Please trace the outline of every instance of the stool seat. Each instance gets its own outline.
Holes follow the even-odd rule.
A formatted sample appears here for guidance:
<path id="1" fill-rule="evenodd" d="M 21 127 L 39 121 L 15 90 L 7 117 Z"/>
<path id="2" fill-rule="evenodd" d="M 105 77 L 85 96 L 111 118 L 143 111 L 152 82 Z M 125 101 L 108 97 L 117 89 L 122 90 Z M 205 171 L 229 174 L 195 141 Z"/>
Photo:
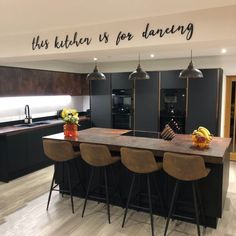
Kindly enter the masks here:
<path id="1" fill-rule="evenodd" d="M 198 180 L 204 178 L 209 175 L 210 169 L 205 167 L 204 159 L 200 156 L 194 155 L 190 155 L 174 153 L 167 152 L 164 154 L 163 163 L 163 168 L 168 174 L 176 179 L 184 181 L 191 181 Z"/>
<path id="2" fill-rule="evenodd" d="M 121 150 L 121 154 L 122 158 L 121 161 L 124 166 L 131 171 L 135 173 L 144 174 L 146 174 L 154 172 L 159 170 L 162 169 L 162 163 L 160 163 L 156 162 L 155 158 L 152 152 L 147 150 L 135 149 L 122 147 Z"/>
<path id="3" fill-rule="evenodd" d="M 44 140 L 43 139 L 43 144 L 44 152 L 46 156 L 54 161 L 61 162 L 70 160 L 80 156 L 80 152 L 75 152 L 71 143 L 66 141 L 45 140 Z"/>
<path id="4" fill-rule="evenodd" d="M 121 159 L 118 156 L 112 157 L 110 152 L 107 146 L 103 145 L 91 144 L 85 143 L 81 143 L 80 146 L 80 150 L 82 157 L 83 160 L 90 165 L 96 167 L 102 167 L 111 165 L 119 161 Z"/>

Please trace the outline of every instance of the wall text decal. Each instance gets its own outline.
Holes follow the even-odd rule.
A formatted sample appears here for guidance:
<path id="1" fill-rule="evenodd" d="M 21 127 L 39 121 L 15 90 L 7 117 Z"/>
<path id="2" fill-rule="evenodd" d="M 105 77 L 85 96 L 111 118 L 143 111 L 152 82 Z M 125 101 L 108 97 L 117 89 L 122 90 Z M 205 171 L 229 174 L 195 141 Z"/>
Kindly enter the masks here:
<path id="1" fill-rule="evenodd" d="M 78 34 L 78 32 L 74 32 L 72 37 L 68 34 L 63 37 L 55 36 L 55 37 L 52 43 L 47 39 L 41 39 L 40 34 L 32 39 L 32 50 L 48 49 L 52 47 L 56 49 L 67 49 L 71 47 L 80 47 L 83 45 L 88 46 L 94 41 L 101 43 L 112 43 L 118 46 L 121 42 L 126 41 L 131 41 L 135 38 L 140 37 L 147 40 L 151 38 L 162 38 L 172 34 L 172 35 L 179 34 L 185 36 L 185 40 L 190 40 L 192 37 L 194 31 L 194 27 L 193 23 L 189 23 L 186 25 L 173 25 L 170 27 L 163 28 L 159 28 L 151 27 L 149 22 L 147 23 L 144 30 L 140 35 L 136 35 L 131 32 L 126 32 L 120 31 L 115 35 L 115 39 L 111 40 L 110 34 L 107 32 L 100 33 L 96 40 L 91 37 L 87 36 L 85 37 Z"/>

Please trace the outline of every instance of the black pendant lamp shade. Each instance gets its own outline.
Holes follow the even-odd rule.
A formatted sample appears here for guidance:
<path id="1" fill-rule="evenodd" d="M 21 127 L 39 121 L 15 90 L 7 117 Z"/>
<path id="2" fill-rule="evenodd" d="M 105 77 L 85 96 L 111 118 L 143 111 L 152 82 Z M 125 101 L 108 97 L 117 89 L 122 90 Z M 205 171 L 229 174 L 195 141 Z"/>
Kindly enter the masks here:
<path id="1" fill-rule="evenodd" d="M 137 69 L 129 75 L 129 80 L 143 80 L 150 79 L 149 75 L 144 71 L 142 69 L 140 65 L 140 55 L 139 57 L 139 63 Z"/>
<path id="2" fill-rule="evenodd" d="M 93 72 L 87 75 L 87 80 L 106 80 L 106 78 L 104 74 L 98 71 L 97 64 L 95 64 L 95 67 Z"/>
<path id="3" fill-rule="evenodd" d="M 188 66 L 188 68 L 180 72 L 179 77 L 179 78 L 184 79 L 196 79 L 200 78 L 199 79 L 203 78 L 203 76 L 202 72 L 198 69 L 194 68 L 192 61 L 192 49 L 191 51 L 191 60 Z"/>

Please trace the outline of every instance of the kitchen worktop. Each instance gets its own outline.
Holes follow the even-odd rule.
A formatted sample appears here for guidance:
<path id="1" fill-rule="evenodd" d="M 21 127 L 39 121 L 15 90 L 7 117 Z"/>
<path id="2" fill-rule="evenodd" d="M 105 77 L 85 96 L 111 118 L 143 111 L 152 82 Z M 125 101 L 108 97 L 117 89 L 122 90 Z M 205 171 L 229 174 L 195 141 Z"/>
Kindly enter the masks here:
<path id="1" fill-rule="evenodd" d="M 174 152 L 181 153 L 198 155 L 203 156 L 205 162 L 217 164 L 223 163 L 225 155 L 230 144 L 231 139 L 229 138 L 214 137 L 208 149 L 200 149 L 193 146 L 192 144 L 191 135 L 176 135 L 172 141 L 168 141 L 161 139 L 141 137 L 137 137 L 121 135 L 131 131 L 129 130 L 114 129 L 96 128 L 91 128 L 79 132 L 79 136 L 74 139 L 69 138 L 65 138 L 63 133 L 61 133 L 44 137 L 45 138 L 61 140 L 69 140 L 73 142 L 86 142 L 91 143 L 104 144 L 112 147 L 118 150 L 121 146 L 128 147 L 146 149 L 153 151 L 154 154 L 158 156 L 163 156 L 163 152 Z"/>
<path id="2" fill-rule="evenodd" d="M 23 123 L 19 124 L 9 125 L 0 127 L 0 135 L 9 135 L 19 133 L 24 131 L 24 132 L 29 130 L 29 131 L 33 129 L 46 128 L 44 127 L 51 126 L 60 124 L 64 124 L 64 121 L 60 119 L 50 119 L 48 120 L 44 120 L 35 122 L 34 121 L 32 126 L 32 124 L 28 126 Z M 80 122 L 85 121 L 91 119 L 85 116 L 80 116 L 79 119 Z"/>

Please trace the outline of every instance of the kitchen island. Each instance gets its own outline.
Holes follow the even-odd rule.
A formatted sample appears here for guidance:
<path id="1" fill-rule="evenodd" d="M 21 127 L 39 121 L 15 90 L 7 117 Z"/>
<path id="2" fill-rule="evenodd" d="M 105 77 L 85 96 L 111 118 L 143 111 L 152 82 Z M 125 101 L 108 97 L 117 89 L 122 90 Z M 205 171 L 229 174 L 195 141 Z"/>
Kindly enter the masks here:
<path id="1" fill-rule="evenodd" d="M 108 146 L 111 151 L 119 152 L 120 147 L 130 147 L 151 150 L 158 161 L 162 161 L 163 155 L 167 151 L 187 154 L 200 155 L 203 157 L 207 167 L 211 169 L 211 171 L 207 178 L 199 181 L 199 185 L 202 196 L 206 219 L 207 226 L 216 228 L 218 219 L 221 218 L 226 197 L 229 179 L 229 153 L 228 149 L 231 139 L 225 138 L 214 137 L 208 149 L 200 149 L 193 147 L 190 135 L 178 135 L 171 141 L 154 138 L 126 136 L 125 134 L 131 130 L 104 129 L 102 128 L 91 128 L 79 132 L 78 138 L 67 138 L 61 133 L 43 137 L 44 139 L 59 140 L 63 141 L 66 140 L 72 142 L 76 146 L 83 142 L 97 144 L 104 144 Z M 178 219 L 185 220 L 185 216 L 190 217 L 194 215 L 191 203 L 192 199 L 191 185 L 185 182 L 182 186 L 175 212 L 179 215 Z M 154 173 L 152 177 L 152 183 L 158 182 L 165 202 L 165 206 L 167 211 L 173 190 L 174 180 L 162 171 L 159 173 Z M 125 201 L 128 194 L 128 190 L 131 179 L 131 175 L 120 162 L 114 170 L 110 171 L 110 175 L 115 172 L 115 177 L 121 190 L 123 200 Z M 89 173 L 89 166 L 79 158 L 77 159 L 81 180 L 87 185 Z M 153 200 L 153 212 L 160 215 L 165 215 L 167 212 L 162 212 L 158 200 Z M 74 194 L 80 197 L 85 197 L 82 188 L 75 188 Z M 115 197 L 111 201 L 113 204 L 122 206 L 122 201 Z M 60 167 L 58 167 L 57 181 L 60 183 L 62 177 L 62 173 Z M 137 192 L 141 185 L 141 190 L 146 191 L 146 185 L 142 183 L 135 188 Z M 148 201 L 144 195 L 139 201 L 143 206 Z M 77 174 L 74 171 L 74 182 L 76 183 Z M 102 182 L 99 177 L 96 182 Z M 155 189 L 151 192 L 155 195 Z"/>

